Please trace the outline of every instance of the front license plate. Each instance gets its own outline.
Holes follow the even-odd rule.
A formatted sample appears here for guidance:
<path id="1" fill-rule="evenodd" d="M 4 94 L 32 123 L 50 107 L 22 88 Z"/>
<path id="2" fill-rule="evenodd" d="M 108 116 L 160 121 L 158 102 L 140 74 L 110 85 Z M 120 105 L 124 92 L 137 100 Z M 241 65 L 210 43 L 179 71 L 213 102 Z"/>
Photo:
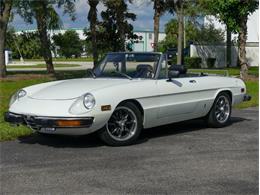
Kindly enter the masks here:
<path id="1" fill-rule="evenodd" d="M 57 129 L 55 128 L 50 128 L 46 127 L 48 128 L 41 128 L 41 131 L 48 132 L 53 132 Z"/>

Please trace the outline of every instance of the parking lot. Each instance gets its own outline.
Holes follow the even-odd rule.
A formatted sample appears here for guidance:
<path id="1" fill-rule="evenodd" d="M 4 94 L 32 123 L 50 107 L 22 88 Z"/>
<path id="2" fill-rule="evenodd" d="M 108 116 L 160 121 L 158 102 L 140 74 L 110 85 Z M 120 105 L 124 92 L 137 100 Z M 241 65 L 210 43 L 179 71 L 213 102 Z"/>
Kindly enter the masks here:
<path id="1" fill-rule="evenodd" d="M 232 124 L 228 127 L 217 129 L 207 128 L 203 121 L 196 120 L 150 129 L 143 131 L 141 138 L 136 145 L 124 147 L 107 147 L 93 135 L 77 137 L 61 136 L 41 136 L 36 134 L 13 141 L 1 143 L 1 194 L 123 194 L 251 194 L 258 194 L 258 107 L 242 110 L 233 110 Z"/>

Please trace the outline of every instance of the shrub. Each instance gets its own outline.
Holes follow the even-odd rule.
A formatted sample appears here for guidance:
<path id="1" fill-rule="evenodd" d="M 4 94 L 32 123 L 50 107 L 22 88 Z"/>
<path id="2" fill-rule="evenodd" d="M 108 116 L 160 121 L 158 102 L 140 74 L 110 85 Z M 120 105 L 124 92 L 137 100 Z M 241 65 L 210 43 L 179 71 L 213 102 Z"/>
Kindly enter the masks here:
<path id="1" fill-rule="evenodd" d="M 177 64 L 177 56 L 173 56 L 175 57 L 172 57 L 172 59 L 170 59 L 171 64 Z"/>
<path id="2" fill-rule="evenodd" d="M 206 63 L 207 61 L 207 67 L 210 68 L 214 68 L 215 66 L 216 58 L 207 58 Z"/>
<path id="3" fill-rule="evenodd" d="M 202 59 L 199 57 L 185 57 L 184 60 L 184 65 L 188 68 L 201 68 Z"/>

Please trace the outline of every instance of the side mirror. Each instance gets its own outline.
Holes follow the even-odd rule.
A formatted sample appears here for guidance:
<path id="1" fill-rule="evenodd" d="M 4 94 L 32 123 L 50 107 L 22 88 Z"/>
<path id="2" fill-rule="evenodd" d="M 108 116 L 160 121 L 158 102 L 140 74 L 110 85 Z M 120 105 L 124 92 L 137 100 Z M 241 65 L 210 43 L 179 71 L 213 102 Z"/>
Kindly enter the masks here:
<path id="1" fill-rule="evenodd" d="M 176 78 L 179 77 L 180 73 L 179 71 L 175 70 L 169 70 L 168 73 L 168 78 L 167 82 L 171 82 L 172 80 L 172 78 Z"/>

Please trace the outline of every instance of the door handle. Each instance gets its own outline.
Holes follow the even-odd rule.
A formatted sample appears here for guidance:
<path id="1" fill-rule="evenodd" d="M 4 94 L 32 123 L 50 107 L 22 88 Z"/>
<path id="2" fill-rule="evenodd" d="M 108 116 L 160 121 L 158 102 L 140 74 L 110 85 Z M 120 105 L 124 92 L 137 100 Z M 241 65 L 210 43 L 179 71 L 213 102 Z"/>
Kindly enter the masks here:
<path id="1" fill-rule="evenodd" d="M 196 80 L 191 80 L 188 82 L 192 83 L 196 83 Z"/>

